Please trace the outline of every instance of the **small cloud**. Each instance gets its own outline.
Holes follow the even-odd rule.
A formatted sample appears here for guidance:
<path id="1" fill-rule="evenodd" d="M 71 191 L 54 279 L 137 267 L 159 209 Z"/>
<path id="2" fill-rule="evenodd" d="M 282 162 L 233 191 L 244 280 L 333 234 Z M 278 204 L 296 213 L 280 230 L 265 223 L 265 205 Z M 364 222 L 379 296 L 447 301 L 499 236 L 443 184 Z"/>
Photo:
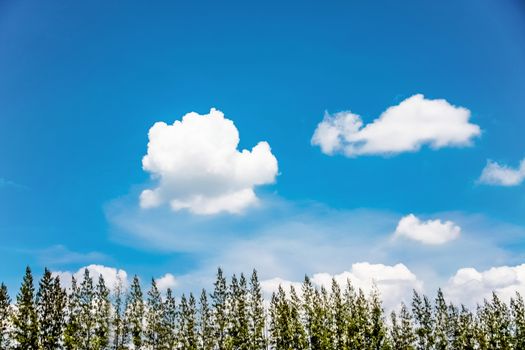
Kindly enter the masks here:
<path id="1" fill-rule="evenodd" d="M 348 157 L 353 157 L 361 155 L 396 154 L 404 152 L 416 152 L 425 144 L 434 149 L 446 147 L 461 147 L 471 145 L 473 138 L 480 135 L 481 131 L 479 126 L 468 122 L 471 114 L 467 108 L 452 105 L 443 99 L 428 100 L 421 94 L 417 94 L 389 108 L 371 123 L 364 125 L 360 116 L 349 111 L 338 112 L 334 115 L 326 114 L 323 121 L 319 123 L 311 140 L 312 145 L 320 146 L 322 152 L 329 155 L 341 153 Z"/>
<path id="2" fill-rule="evenodd" d="M 155 123 L 149 131 L 148 150 L 142 161 L 143 167 L 158 184 L 155 188 L 144 190 L 140 196 L 141 207 L 146 208 L 157 207 L 167 202 L 173 211 L 188 210 L 192 213 L 203 215 L 216 214 L 221 212 L 238 213 L 257 202 L 254 187 L 273 183 L 278 172 L 277 160 L 272 153 L 268 143 L 262 140 L 250 150 L 238 150 L 239 132 L 232 121 L 225 118 L 222 112 L 212 108 L 209 114 L 201 115 L 194 112 L 186 114 L 181 121 L 177 120 L 171 125 L 161 122 Z"/>
<path id="3" fill-rule="evenodd" d="M 421 243 L 431 245 L 440 245 L 458 238 L 462 229 L 451 221 L 447 221 L 443 222 L 439 219 L 435 220 L 422 221 L 413 214 L 410 214 L 400 219 L 393 237 L 403 237 L 420 242 Z"/>
<path id="4" fill-rule="evenodd" d="M 178 285 L 177 281 L 174 275 L 170 274 L 171 273 L 166 273 L 165 275 L 155 280 L 156 283 L 159 290 L 165 292 L 168 288 L 173 289 Z"/>
<path id="5" fill-rule="evenodd" d="M 515 169 L 510 167 L 506 165 L 501 165 L 494 161 L 488 160 L 486 165 L 478 181 L 480 183 L 489 185 L 510 186 L 516 186 L 522 183 L 525 178 L 525 158 L 520 163 L 519 167 Z"/>

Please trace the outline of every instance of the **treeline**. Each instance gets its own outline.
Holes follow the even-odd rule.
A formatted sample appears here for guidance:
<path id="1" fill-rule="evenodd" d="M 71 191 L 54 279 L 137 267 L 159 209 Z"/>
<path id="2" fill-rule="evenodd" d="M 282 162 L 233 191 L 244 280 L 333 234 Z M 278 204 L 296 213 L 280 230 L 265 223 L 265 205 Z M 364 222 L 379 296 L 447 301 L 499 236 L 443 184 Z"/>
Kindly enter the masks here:
<path id="1" fill-rule="evenodd" d="M 86 268 L 81 282 L 73 278 L 69 290 L 62 289 L 59 278 L 46 269 L 36 289 L 31 271 L 28 267 L 15 301 L 11 302 L 6 286 L 0 285 L 0 349 L 41 350 L 67 349 L 71 350 L 136 349 L 169 350 L 173 349 L 198 350 L 327 349 L 377 349 L 525 349 L 525 308 L 523 299 L 518 293 L 507 305 L 494 294 L 473 312 L 446 302 L 440 290 L 434 300 L 415 292 L 410 306 L 402 304 L 397 312 L 385 316 L 378 291 L 373 291 L 367 296 L 363 291 L 354 289 L 350 283 L 340 286 L 333 279 L 331 288 L 315 287 L 306 276 L 300 290 L 278 288 L 269 301 L 265 302 L 255 270 L 247 281 L 244 275 L 233 276 L 228 283 L 221 269 L 218 270 L 213 290 L 209 295 L 204 289 L 198 297 L 190 293 L 176 299 L 169 288 L 163 295 L 153 279 L 145 294 L 138 278 L 134 277 L 128 289 L 122 281 L 110 290 L 102 277 L 94 279 Z"/>

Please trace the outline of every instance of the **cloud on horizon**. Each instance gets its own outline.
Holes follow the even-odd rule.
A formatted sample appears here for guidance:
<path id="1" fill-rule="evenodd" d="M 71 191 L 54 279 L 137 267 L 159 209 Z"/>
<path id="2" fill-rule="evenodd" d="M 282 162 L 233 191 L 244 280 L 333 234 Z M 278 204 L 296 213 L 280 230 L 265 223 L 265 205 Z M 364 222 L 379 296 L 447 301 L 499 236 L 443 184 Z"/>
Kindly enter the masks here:
<path id="1" fill-rule="evenodd" d="M 406 99 L 396 106 L 390 107 L 371 123 L 365 125 L 361 117 L 349 111 L 340 112 L 333 115 L 326 114 L 322 122 L 318 124 L 311 141 L 312 145 L 319 146 L 324 154 L 331 155 L 340 153 L 348 157 L 354 157 L 362 155 L 381 155 L 398 154 L 404 152 L 414 152 L 426 145 L 433 149 L 439 149 L 445 147 L 463 147 L 471 145 L 473 139 L 481 134 L 480 126 L 469 122 L 471 112 L 463 107 L 457 107 L 442 99 L 427 99 L 420 93 Z"/>

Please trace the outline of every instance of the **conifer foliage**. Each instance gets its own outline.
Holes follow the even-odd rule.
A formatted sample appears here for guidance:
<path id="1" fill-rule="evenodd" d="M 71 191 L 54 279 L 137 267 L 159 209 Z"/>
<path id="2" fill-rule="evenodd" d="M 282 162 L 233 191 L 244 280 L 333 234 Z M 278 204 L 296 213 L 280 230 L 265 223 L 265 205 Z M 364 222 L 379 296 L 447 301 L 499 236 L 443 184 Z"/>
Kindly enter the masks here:
<path id="1" fill-rule="evenodd" d="M 420 349 L 445 350 L 462 349 L 466 350 L 525 349 L 525 306 L 522 296 L 517 293 L 507 304 L 496 293 L 471 312 L 463 305 L 457 306 L 447 302 L 441 289 L 433 299 L 415 292 L 410 304 L 402 303 L 386 320 L 378 290 L 374 289 L 368 294 L 353 288 L 350 281 L 341 286 L 333 279 L 330 288 L 316 287 L 307 276 L 301 288 L 279 286 L 269 299 L 265 300 L 256 270 L 248 280 L 243 274 L 235 275 L 228 281 L 220 268 L 217 273 L 212 294 L 202 291 L 197 299 L 192 293 L 175 296 L 171 289 L 161 290 L 154 279 L 144 294 L 139 278 L 135 276 L 128 288 L 127 281 L 119 281 L 110 289 L 102 276 L 94 278 L 87 269 L 80 280 L 72 279 L 67 290 L 62 287 L 59 278 L 46 269 L 35 292 L 32 271 L 28 266 L 15 300 L 12 302 L 5 284 L 0 284 L 0 350 L 228 350 L 353 350 L 413 350 Z"/>

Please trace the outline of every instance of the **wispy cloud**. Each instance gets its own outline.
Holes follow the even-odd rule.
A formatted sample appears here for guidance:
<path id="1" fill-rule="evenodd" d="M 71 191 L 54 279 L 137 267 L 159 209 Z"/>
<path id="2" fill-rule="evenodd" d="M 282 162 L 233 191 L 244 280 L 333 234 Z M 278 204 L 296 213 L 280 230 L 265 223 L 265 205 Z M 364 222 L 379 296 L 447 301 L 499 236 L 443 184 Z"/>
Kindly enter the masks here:
<path id="1" fill-rule="evenodd" d="M 179 286 L 198 286 L 211 283 L 217 266 L 221 266 L 227 271 L 234 272 L 259 270 L 263 279 L 281 278 L 285 280 L 300 281 L 305 274 L 325 273 L 334 274 L 349 270 L 353 263 L 362 262 L 392 266 L 402 263 L 418 276 L 426 276 L 421 280 L 430 291 L 445 284 L 450 276 L 462 267 L 473 266 L 479 269 L 486 269 L 492 266 L 518 263 L 524 257 L 514 250 L 506 247 L 522 243 L 525 236 L 525 228 L 490 220 L 482 216 L 455 212 L 451 213 L 438 213 L 431 215 L 461 226 L 462 234 L 448 245 L 423 245 L 410 240 L 391 240 L 392 235 L 401 217 L 398 213 L 365 209 L 345 210 L 336 210 L 317 203 L 292 203 L 277 197 L 265 196 L 264 200 L 265 206 L 248 212 L 242 217 L 233 216 L 206 217 L 178 214 L 160 208 L 147 212 L 141 211 L 136 202 L 122 199 L 113 202 L 107 207 L 106 214 L 112 226 L 112 237 L 119 242 L 133 246 L 167 253 L 188 252 L 192 254 L 196 267 L 184 275 L 178 277 Z"/>
<path id="2" fill-rule="evenodd" d="M 65 246 L 61 245 L 52 246 L 40 249 L 24 249 L 19 251 L 34 255 L 39 263 L 42 265 L 50 267 L 71 264 L 81 264 L 101 262 L 109 260 L 108 256 L 99 252 L 79 252 L 71 250 Z"/>
<path id="3" fill-rule="evenodd" d="M 8 180 L 4 178 L 0 178 L 0 188 L 12 188 L 25 190 L 30 189 L 26 186 L 22 185 L 10 180 Z"/>

